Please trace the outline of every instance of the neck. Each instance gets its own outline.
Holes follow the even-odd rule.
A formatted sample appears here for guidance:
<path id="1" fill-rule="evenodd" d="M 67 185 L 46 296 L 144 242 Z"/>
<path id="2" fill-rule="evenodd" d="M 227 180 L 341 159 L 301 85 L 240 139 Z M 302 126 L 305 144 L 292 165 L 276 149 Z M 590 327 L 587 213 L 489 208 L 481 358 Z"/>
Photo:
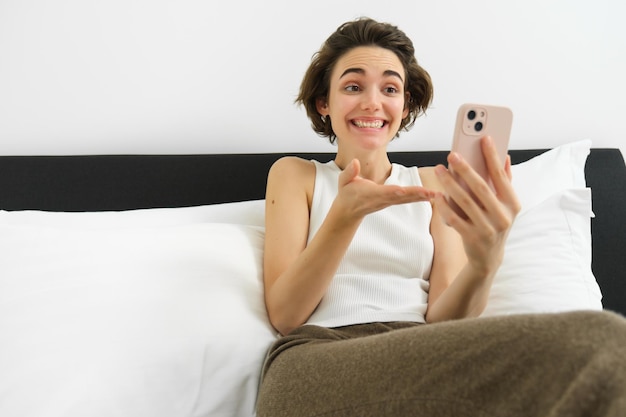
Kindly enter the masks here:
<path id="1" fill-rule="evenodd" d="M 360 176 L 380 184 L 384 183 L 391 173 L 391 163 L 386 152 L 386 151 L 372 153 L 354 154 L 349 154 L 338 152 L 335 159 L 336 165 L 343 170 L 347 164 L 355 158 L 359 160 L 361 167 Z"/>

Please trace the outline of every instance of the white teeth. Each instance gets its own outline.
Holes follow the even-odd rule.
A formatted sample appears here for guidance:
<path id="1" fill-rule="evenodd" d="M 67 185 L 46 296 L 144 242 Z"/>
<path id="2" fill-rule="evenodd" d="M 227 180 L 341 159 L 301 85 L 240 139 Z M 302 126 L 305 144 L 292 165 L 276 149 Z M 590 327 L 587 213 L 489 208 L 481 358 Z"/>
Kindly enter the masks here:
<path id="1" fill-rule="evenodd" d="M 368 121 L 355 120 L 354 123 L 357 127 L 362 128 L 381 128 L 383 125 L 383 121 L 381 120 L 372 121 L 368 122 Z"/>

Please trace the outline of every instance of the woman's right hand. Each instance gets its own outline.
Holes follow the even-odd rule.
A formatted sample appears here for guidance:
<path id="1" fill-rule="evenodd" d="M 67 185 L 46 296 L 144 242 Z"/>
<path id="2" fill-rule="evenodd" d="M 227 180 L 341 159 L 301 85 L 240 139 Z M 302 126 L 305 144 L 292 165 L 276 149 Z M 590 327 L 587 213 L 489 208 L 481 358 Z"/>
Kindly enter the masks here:
<path id="1" fill-rule="evenodd" d="M 404 186 L 380 184 L 362 177 L 360 173 L 360 163 L 358 159 L 353 159 L 339 175 L 338 184 L 338 194 L 335 200 L 336 209 L 342 213 L 348 218 L 360 220 L 367 215 L 393 205 L 416 202 L 431 201 L 438 193 L 432 190 L 419 186 Z"/>

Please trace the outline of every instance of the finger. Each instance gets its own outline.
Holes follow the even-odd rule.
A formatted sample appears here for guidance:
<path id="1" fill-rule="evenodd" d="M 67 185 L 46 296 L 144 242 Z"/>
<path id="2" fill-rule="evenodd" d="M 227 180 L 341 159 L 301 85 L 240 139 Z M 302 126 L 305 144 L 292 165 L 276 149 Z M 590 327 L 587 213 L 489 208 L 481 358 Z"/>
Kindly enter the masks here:
<path id="1" fill-rule="evenodd" d="M 442 165 L 435 166 L 435 173 L 445 193 L 445 202 L 444 213 L 448 211 L 453 212 L 459 219 L 467 220 L 468 217 L 464 210 L 468 210 L 470 204 L 475 204 L 468 193 L 469 187 L 465 183 L 458 173 L 452 171 L 454 165 L 460 163 L 458 155 L 450 154 L 448 158 L 449 171 Z M 448 225 L 452 224 L 450 216 L 446 214 L 445 220 Z M 464 169 L 458 165 L 457 168 Z"/>
<path id="2" fill-rule="evenodd" d="M 455 203 L 461 208 L 465 215 L 460 217 L 464 217 L 472 224 L 480 230 L 486 231 L 493 230 L 502 230 L 508 227 L 511 218 L 510 211 L 515 209 L 516 204 L 513 195 L 513 199 L 504 205 L 500 202 L 498 197 L 486 181 L 471 168 L 467 162 L 457 155 L 452 155 L 449 159 L 449 163 L 451 167 L 460 177 L 467 187 L 465 188 L 458 184 L 450 184 L 450 194 Z M 460 234 L 462 232 L 458 227 L 454 226 Z M 504 168 L 500 169 L 504 174 Z M 447 221 L 451 223 L 454 219 Z"/>
<path id="3" fill-rule="evenodd" d="M 442 194 L 438 194 L 430 201 L 433 205 L 434 212 L 438 213 L 443 222 L 448 226 L 456 230 L 461 236 L 465 236 L 470 229 L 470 225 L 466 221 L 456 210 L 451 207 L 447 198 Z"/>
<path id="4" fill-rule="evenodd" d="M 485 204 L 493 204 L 495 197 L 486 181 L 474 170 L 470 166 L 459 154 L 451 153 L 448 158 L 448 162 L 450 169 L 446 174 L 445 170 L 436 170 L 445 188 L 448 195 L 466 216 L 459 213 L 462 217 L 472 218 L 472 222 L 485 222 L 479 218 L 484 216 L 483 212 Z"/>
<path id="5" fill-rule="evenodd" d="M 501 163 L 494 145 L 490 137 L 484 137 L 481 143 L 488 170 L 493 186 L 499 200 L 514 210 L 519 205 L 516 194 L 511 183 L 512 178 L 510 157 L 508 154 L 503 164 Z"/>
<path id="6" fill-rule="evenodd" d="M 339 187 L 344 186 L 354 180 L 358 175 L 360 171 L 360 163 L 358 159 L 354 159 L 349 162 L 342 172 L 340 173 L 339 178 Z"/>
<path id="7" fill-rule="evenodd" d="M 500 160 L 497 150 L 492 137 L 490 136 L 485 136 L 481 138 L 481 150 L 485 159 L 486 163 L 495 167 L 504 167 L 504 161 Z"/>
<path id="8" fill-rule="evenodd" d="M 512 179 L 511 160 L 511 159 L 510 155 L 507 155 L 505 162 L 505 171 L 510 182 Z"/>
<path id="9" fill-rule="evenodd" d="M 481 138 L 481 147 L 486 164 L 488 173 L 496 193 L 499 193 L 506 190 L 507 186 L 510 185 L 510 179 L 506 171 L 506 162 L 509 158 L 507 154 L 505 161 L 501 161 L 497 153 L 497 150 L 491 137 L 488 136 Z"/>
<path id="10" fill-rule="evenodd" d="M 440 193 L 436 191 L 428 189 L 424 187 L 420 186 L 383 186 L 388 188 L 389 192 L 393 193 L 393 198 L 398 204 L 405 203 L 414 202 L 429 201 L 434 198 Z"/>
<path id="11" fill-rule="evenodd" d="M 430 201 L 439 193 L 421 186 L 378 185 L 374 185 L 374 187 L 368 198 L 370 199 L 370 203 L 377 207 L 384 207 L 401 204 Z"/>

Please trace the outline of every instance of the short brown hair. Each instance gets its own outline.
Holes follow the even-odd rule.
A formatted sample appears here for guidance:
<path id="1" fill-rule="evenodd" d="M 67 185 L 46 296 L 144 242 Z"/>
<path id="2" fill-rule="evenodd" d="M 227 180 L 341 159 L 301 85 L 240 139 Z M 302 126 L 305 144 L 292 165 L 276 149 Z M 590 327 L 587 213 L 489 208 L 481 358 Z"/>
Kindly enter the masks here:
<path id="1" fill-rule="evenodd" d="M 359 46 L 378 46 L 396 53 L 406 72 L 405 91 L 409 92 L 409 99 L 407 105 L 409 112 L 400 125 L 400 130 L 408 131 L 415 121 L 417 117 L 424 113 L 432 100 L 433 90 L 430 75 L 417 62 L 413 44 L 406 34 L 395 26 L 387 23 L 381 23 L 369 18 L 360 18 L 343 24 L 325 41 L 319 51 L 315 53 L 302 81 L 296 103 L 304 105 L 314 131 L 334 143 L 336 139 L 329 118 L 325 118 L 318 112 L 316 104 L 319 99 L 327 100 L 330 87 L 330 77 L 337 61 L 346 53 Z"/>

